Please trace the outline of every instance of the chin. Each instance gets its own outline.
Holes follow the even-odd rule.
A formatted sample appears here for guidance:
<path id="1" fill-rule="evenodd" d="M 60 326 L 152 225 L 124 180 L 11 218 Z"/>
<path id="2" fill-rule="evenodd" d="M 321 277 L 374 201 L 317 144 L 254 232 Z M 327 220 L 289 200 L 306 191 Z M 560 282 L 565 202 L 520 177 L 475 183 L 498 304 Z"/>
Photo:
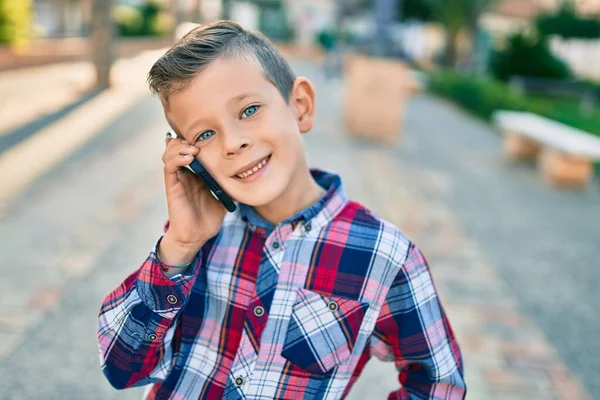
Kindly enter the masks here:
<path id="1" fill-rule="evenodd" d="M 253 207 L 258 207 L 266 205 L 274 201 L 281 196 L 285 189 L 286 185 L 281 182 L 277 182 L 272 179 L 263 184 L 250 187 L 246 190 L 232 190 L 230 194 L 234 200 Z"/>
<path id="2" fill-rule="evenodd" d="M 245 193 L 236 195 L 232 193 L 232 196 L 235 200 L 253 207 L 258 207 L 266 205 L 272 202 L 279 197 L 280 193 L 272 193 L 272 190 L 268 190 L 260 193 Z"/>

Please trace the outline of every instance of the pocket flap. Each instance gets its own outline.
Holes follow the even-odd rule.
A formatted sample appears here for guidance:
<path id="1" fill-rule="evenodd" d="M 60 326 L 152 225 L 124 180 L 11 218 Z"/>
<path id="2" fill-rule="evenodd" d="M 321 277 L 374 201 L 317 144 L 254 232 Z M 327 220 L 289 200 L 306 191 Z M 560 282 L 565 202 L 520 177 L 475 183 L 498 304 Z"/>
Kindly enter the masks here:
<path id="1" fill-rule="evenodd" d="M 356 339 L 366 311 L 369 304 L 336 296 L 327 296 L 305 289 L 300 289 L 294 304 L 283 348 L 282 355 L 291 362 L 314 373 L 324 373 L 330 370 L 335 366 L 347 361 L 352 353 Z"/>

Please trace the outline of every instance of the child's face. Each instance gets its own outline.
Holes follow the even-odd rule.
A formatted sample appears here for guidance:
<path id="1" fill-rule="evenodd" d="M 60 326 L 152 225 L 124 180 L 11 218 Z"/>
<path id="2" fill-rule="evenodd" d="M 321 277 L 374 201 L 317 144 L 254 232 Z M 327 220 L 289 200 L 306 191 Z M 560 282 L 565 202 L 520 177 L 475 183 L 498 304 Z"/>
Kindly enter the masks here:
<path id="1" fill-rule="evenodd" d="M 274 85 L 265 79 L 260 69 L 246 60 L 218 59 L 211 64 L 193 80 L 187 89 L 170 97 L 167 118 L 180 137 L 200 148 L 199 160 L 220 184 L 224 190 L 236 200 L 254 206 L 265 205 L 280 197 L 300 175 L 299 171 L 306 168 L 306 160 L 301 135 L 312 127 L 314 95 L 310 82 L 300 77 L 296 82 L 288 105 Z"/>

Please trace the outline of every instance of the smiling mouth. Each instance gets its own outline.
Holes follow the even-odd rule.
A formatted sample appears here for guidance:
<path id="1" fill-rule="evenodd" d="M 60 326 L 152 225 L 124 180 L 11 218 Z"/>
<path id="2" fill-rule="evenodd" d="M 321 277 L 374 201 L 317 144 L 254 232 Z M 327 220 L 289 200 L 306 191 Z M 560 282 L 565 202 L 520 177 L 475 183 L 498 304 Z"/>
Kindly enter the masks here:
<path id="1" fill-rule="evenodd" d="M 269 155 L 247 170 L 239 174 L 233 176 L 241 180 L 248 178 L 268 164 L 272 155 Z"/>

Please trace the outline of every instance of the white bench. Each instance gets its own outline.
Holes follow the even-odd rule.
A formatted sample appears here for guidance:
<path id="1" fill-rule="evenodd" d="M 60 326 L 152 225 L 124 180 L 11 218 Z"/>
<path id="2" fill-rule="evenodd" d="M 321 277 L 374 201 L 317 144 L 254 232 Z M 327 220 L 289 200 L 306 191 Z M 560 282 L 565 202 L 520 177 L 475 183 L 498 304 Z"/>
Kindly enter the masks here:
<path id="1" fill-rule="evenodd" d="M 539 168 L 544 180 L 555 186 L 564 187 L 579 187 L 585 185 L 593 176 L 594 162 L 600 161 L 600 138 L 583 131 L 531 113 L 501 110 L 494 113 L 493 118 L 494 123 L 501 130 L 503 135 L 505 155 L 512 160 L 537 159 Z"/>

